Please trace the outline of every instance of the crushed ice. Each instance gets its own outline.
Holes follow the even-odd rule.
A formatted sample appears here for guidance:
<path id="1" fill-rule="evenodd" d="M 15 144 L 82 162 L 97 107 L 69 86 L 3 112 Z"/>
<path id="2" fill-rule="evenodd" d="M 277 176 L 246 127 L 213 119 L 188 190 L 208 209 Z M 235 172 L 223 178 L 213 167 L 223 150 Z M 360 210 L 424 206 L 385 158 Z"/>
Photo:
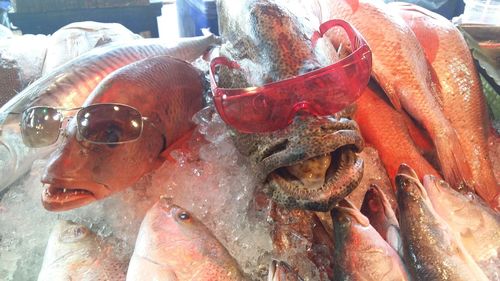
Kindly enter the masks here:
<path id="1" fill-rule="evenodd" d="M 158 199 L 163 194 L 174 198 L 174 202 L 191 211 L 208 226 L 236 259 L 243 270 L 254 280 L 262 280 L 266 275 L 272 249 L 268 226 L 264 213 L 250 212 L 253 194 L 256 184 L 248 165 L 237 152 L 230 138 L 229 131 L 218 115 L 214 113 L 213 108 L 206 108 L 198 113 L 193 119 L 197 126 L 192 138 L 182 147 L 171 152 L 171 158 L 158 170 L 127 190 L 106 199 L 72 211 L 56 213 L 46 211 L 41 205 L 40 196 L 43 188 L 39 180 L 46 164 L 45 160 L 36 161 L 30 173 L 10 187 L 0 200 L 0 280 L 36 280 L 42 263 L 44 251 L 51 230 L 58 219 L 66 219 L 85 224 L 100 235 L 112 239 L 115 244 L 115 250 L 123 257 L 129 257 L 132 253 L 139 226 L 145 213 Z"/>

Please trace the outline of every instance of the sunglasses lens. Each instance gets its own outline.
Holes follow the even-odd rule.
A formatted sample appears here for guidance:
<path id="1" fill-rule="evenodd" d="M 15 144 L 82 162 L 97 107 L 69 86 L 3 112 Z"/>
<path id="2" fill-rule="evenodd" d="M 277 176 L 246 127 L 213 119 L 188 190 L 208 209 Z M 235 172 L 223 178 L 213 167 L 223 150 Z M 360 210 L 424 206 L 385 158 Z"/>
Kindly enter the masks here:
<path id="1" fill-rule="evenodd" d="M 117 144 L 132 141 L 138 139 L 141 134 L 143 122 L 141 114 L 135 109 L 125 105 L 109 104 L 95 104 L 81 109 L 77 114 L 77 126 L 79 136 L 90 142 L 106 144 Z"/>
<path id="2" fill-rule="evenodd" d="M 215 99 L 216 106 L 221 116 L 225 121 L 236 129 L 242 132 L 265 132 L 275 130 L 288 125 L 288 113 L 290 109 L 288 105 L 293 104 L 290 99 L 290 95 L 282 94 L 270 95 L 264 89 L 262 92 L 249 94 L 249 93 L 239 96 L 234 99 L 228 95 L 220 96 Z"/>
<path id="3" fill-rule="evenodd" d="M 21 128 L 21 133 L 23 141 L 28 147 L 34 147 L 34 148 L 47 146 L 56 142 L 59 136 L 61 121 L 63 117 L 57 109 L 46 107 L 33 107 L 25 110 L 22 114 L 20 126 Z"/>

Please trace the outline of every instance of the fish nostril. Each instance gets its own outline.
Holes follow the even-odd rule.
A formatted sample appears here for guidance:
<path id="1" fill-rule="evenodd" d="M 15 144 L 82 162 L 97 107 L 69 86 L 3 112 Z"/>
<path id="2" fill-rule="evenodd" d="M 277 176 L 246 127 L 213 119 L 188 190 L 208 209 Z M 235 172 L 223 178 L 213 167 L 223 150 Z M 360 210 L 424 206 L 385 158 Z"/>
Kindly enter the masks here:
<path id="1" fill-rule="evenodd" d="M 263 151 L 261 159 L 262 160 L 267 158 L 274 154 L 287 149 L 289 144 L 289 140 L 287 139 L 285 139 L 269 147 Z"/>

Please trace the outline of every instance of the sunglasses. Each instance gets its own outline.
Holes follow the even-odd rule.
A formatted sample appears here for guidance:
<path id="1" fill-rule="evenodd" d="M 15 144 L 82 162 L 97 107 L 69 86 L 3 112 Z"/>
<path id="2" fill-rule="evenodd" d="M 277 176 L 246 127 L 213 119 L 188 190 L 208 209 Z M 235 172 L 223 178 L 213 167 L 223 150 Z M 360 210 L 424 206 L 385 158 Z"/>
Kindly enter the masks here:
<path id="1" fill-rule="evenodd" d="M 333 114 L 343 109 L 354 102 L 361 94 L 363 90 L 367 85 L 370 77 L 372 64 L 371 51 L 361 34 L 348 23 L 342 20 L 336 19 L 323 23 L 320 27 L 320 31 L 313 40 L 323 36 L 329 30 L 334 27 L 341 27 L 348 36 L 352 52 L 347 56 L 333 64 L 307 73 L 284 80 L 263 85 L 258 87 L 238 88 L 218 88 L 215 76 L 217 66 L 224 66 L 233 69 L 240 69 L 239 65 L 235 62 L 223 57 L 214 58 L 210 64 L 210 71 L 211 85 L 215 106 L 222 119 L 229 125 L 241 132 L 248 133 L 257 133 L 274 131 L 289 126 L 298 110 L 306 111 L 317 116 L 324 116 Z"/>
<path id="2" fill-rule="evenodd" d="M 111 103 L 101 103 L 78 108 L 64 109 L 45 106 L 37 106 L 28 108 L 22 112 L 20 125 L 23 142 L 26 146 L 35 148 L 48 146 L 53 144 L 57 141 L 62 130 L 62 124 L 65 119 L 65 112 L 77 111 L 76 115 L 77 135 L 80 140 L 84 140 L 91 143 L 113 145 L 127 143 L 139 139 L 142 133 L 144 121 L 148 121 L 148 117 L 143 117 L 138 110 L 128 105 Z"/>

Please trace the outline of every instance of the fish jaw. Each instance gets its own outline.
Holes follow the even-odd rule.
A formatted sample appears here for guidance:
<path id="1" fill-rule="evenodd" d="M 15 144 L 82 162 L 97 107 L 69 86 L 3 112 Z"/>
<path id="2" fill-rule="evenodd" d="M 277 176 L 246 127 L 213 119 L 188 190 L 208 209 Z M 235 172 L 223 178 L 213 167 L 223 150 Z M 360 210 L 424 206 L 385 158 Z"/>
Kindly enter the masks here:
<path id="1" fill-rule="evenodd" d="M 288 208 L 299 208 L 317 211 L 328 211 L 339 201 L 349 194 L 358 184 L 362 178 L 364 161 L 355 154 L 364 148 L 364 142 L 355 121 L 345 118 L 331 116 L 322 118 L 310 116 L 298 116 L 292 124 L 281 130 L 269 133 L 259 134 L 245 134 L 235 133 L 233 138 L 236 146 L 241 153 L 249 158 L 259 181 L 263 183 L 263 190 L 278 203 Z M 318 157 L 331 157 L 330 165 L 318 164 Z M 309 173 L 319 177 L 312 181 L 307 178 Z M 298 176 L 295 170 L 305 170 L 304 174 Z M 316 171 L 316 166 L 322 166 L 323 172 Z M 298 164 L 304 167 L 293 167 Z"/>
<path id="2" fill-rule="evenodd" d="M 73 209 L 84 206 L 108 196 L 112 193 L 109 187 L 105 184 L 88 181 L 78 181 L 71 179 L 63 179 L 49 178 L 46 176 L 41 180 L 45 187 L 42 192 L 41 199 L 43 207 L 50 211 L 64 211 Z"/>
<path id="3" fill-rule="evenodd" d="M 282 261 L 272 260 L 272 261 L 269 267 L 268 281 L 303 281 L 303 279 L 299 276 L 294 271 L 286 262 Z"/>

